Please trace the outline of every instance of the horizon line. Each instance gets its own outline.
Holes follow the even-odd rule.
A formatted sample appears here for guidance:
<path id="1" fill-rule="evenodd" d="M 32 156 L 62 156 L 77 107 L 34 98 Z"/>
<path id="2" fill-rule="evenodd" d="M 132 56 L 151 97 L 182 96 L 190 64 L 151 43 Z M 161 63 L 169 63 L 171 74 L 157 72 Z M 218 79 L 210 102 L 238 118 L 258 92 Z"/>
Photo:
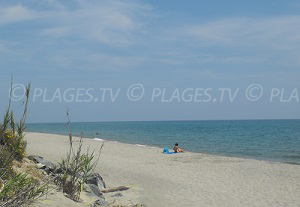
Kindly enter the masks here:
<path id="1" fill-rule="evenodd" d="M 71 123 L 102 123 L 119 122 L 176 122 L 201 121 L 270 121 L 275 120 L 273 121 L 286 120 L 300 120 L 300 118 L 287 118 L 269 119 L 265 119 L 261 118 L 263 119 L 205 119 L 199 120 L 201 119 L 189 120 L 126 120 L 108 121 L 76 121 L 72 122 L 71 120 Z M 65 122 L 29 122 L 26 124 L 54 124 L 67 123 L 67 121 Z"/>

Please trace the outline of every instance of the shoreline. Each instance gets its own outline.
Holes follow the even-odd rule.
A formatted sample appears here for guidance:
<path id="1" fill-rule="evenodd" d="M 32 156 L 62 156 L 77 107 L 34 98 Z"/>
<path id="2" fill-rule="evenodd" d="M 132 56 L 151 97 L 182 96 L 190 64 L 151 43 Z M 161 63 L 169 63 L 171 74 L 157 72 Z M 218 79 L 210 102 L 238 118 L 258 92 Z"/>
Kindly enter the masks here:
<path id="1" fill-rule="evenodd" d="M 262 161 L 232 157 L 228 157 L 189 152 L 169 155 L 162 154 L 162 150 L 159 148 L 142 147 L 125 143 L 106 141 L 103 148 L 99 162 L 96 169 L 101 175 L 109 187 L 120 186 L 120 185 L 131 186 L 129 191 L 124 193 L 123 199 L 127 202 L 143 203 L 149 207 L 166 206 L 170 205 L 175 206 L 188 206 L 190 207 L 207 206 L 297 206 L 300 202 L 300 174 L 299 176 L 300 166 L 277 162 Z M 27 132 L 25 138 L 28 142 L 27 154 L 37 154 L 53 162 L 57 162 L 67 151 L 68 141 L 68 137 L 64 135 L 57 135 L 42 133 L 33 133 Z M 98 150 L 103 142 L 86 138 L 84 141 L 84 150 L 88 148 L 98 154 Z"/>
<path id="2" fill-rule="evenodd" d="M 205 152 L 199 152 L 189 151 L 185 150 L 185 152 L 192 153 L 202 154 L 210 156 L 218 156 L 232 158 L 236 158 L 252 160 L 261 161 L 271 162 L 278 163 L 283 163 L 293 165 L 300 165 L 300 163 L 294 162 L 275 160 L 277 159 L 260 159 L 249 156 L 238 156 L 225 154 L 221 154 Z M 148 145 L 136 143 L 132 143 L 122 142 L 114 140 L 108 140 L 96 137 L 93 138 L 89 137 L 83 137 L 83 139 L 98 141 L 111 142 L 116 143 L 127 144 L 141 147 L 145 146 L 145 147 L 161 149 L 161 151 L 162 151 L 164 147 L 160 147 L 152 145 Z M 47 134 L 63 136 L 68 136 L 68 134 L 61 134 L 44 132 L 30 131 L 25 132 L 28 133 L 34 133 Z M 78 135 L 73 135 L 73 137 L 80 138 Z M 98 139 L 100 140 L 95 140 Z"/>

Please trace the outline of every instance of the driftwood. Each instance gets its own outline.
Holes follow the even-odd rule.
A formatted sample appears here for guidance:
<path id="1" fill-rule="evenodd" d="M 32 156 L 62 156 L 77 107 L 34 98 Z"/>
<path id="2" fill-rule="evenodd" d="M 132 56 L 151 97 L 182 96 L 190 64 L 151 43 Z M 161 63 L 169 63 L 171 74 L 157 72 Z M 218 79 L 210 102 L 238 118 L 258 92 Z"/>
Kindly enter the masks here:
<path id="1" fill-rule="evenodd" d="M 122 191 L 127 190 L 130 188 L 125 186 L 124 186 L 120 186 L 118 187 L 105 189 L 100 191 L 103 193 L 108 193 L 118 191 Z"/>

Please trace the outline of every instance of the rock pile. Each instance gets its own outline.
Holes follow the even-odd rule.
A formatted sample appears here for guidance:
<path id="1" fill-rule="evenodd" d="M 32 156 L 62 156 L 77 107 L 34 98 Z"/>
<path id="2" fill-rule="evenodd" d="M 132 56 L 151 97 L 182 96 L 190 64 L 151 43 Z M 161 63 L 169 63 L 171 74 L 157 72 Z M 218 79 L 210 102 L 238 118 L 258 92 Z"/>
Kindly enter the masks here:
<path id="1" fill-rule="evenodd" d="M 83 189 L 82 194 L 82 200 L 85 204 L 85 206 L 98 207 L 102 206 L 111 207 L 145 207 L 145 205 L 141 204 L 120 205 L 116 204 L 110 204 L 105 200 L 104 193 L 117 192 L 117 193 L 110 197 L 121 197 L 124 195 L 118 191 L 128 190 L 129 188 L 125 186 L 121 186 L 114 188 L 106 188 L 106 184 L 103 179 L 99 173 L 90 173 L 84 181 Z M 61 176 L 62 171 L 60 168 L 56 168 L 56 165 L 50 161 L 44 159 L 43 157 L 35 155 L 31 155 L 27 158 L 32 161 L 33 161 L 44 176 L 50 176 L 54 178 L 54 180 L 60 176 Z M 78 174 L 77 176 L 81 181 L 83 176 Z"/>

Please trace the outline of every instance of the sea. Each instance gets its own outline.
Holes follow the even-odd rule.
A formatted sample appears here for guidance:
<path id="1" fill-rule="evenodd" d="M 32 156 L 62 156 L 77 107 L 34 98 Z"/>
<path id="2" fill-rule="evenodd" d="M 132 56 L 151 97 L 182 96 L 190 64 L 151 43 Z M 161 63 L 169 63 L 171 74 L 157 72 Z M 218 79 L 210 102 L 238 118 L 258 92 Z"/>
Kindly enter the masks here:
<path id="1" fill-rule="evenodd" d="M 114 122 L 81 122 L 71 123 L 73 136 L 78 136 L 82 133 L 83 137 L 93 139 L 96 141 L 106 140 L 134 144 L 139 146 L 148 145 L 162 148 L 167 147 L 172 149 L 175 143 L 179 143 L 179 147 L 187 151 L 199 153 L 203 153 L 246 158 L 290 163 L 293 164 L 300 164 L 300 120 L 235 120 L 225 121 L 136 121 Z M 66 123 L 31 123 L 27 125 L 27 131 L 68 135 L 68 130 Z"/>

